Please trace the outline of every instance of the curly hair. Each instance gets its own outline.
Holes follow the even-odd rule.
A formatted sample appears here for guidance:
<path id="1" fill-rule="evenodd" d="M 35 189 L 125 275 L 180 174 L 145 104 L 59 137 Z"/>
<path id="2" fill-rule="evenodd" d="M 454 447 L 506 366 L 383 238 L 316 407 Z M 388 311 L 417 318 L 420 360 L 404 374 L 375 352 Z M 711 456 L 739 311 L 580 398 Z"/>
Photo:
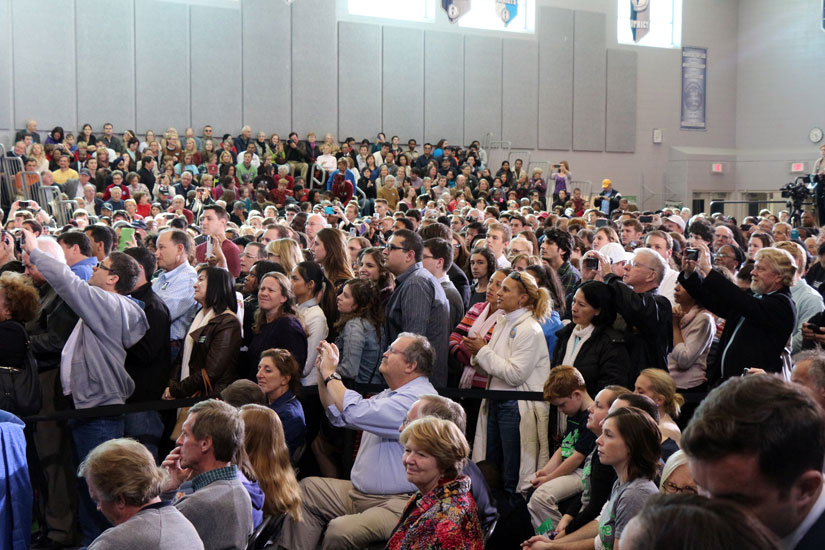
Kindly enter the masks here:
<path id="1" fill-rule="evenodd" d="M 4 305 L 9 312 L 12 319 L 21 323 L 25 323 L 34 319 L 39 315 L 40 309 L 40 304 L 39 295 L 29 278 L 21 274 L 13 272 L 4 272 L 0 277 L 0 287 L 3 291 Z"/>
<path id="2" fill-rule="evenodd" d="M 375 326 L 380 342 L 381 334 L 381 330 L 384 320 L 384 309 L 380 300 L 380 292 L 377 285 L 374 281 L 367 279 L 353 278 L 346 281 L 342 286 L 342 290 L 348 287 L 355 303 L 356 309 L 350 313 L 342 313 L 335 326 L 340 332 L 349 320 L 363 317 Z"/>

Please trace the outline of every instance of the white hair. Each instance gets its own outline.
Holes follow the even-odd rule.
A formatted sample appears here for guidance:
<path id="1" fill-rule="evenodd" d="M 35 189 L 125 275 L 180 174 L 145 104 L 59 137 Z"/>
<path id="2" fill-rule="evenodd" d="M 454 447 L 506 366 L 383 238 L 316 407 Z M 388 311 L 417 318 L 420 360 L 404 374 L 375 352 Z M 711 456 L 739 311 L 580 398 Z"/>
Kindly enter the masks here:
<path id="1" fill-rule="evenodd" d="M 55 238 L 48 236 L 37 237 L 37 248 L 49 256 L 66 265 L 66 263 L 64 251 Z"/>

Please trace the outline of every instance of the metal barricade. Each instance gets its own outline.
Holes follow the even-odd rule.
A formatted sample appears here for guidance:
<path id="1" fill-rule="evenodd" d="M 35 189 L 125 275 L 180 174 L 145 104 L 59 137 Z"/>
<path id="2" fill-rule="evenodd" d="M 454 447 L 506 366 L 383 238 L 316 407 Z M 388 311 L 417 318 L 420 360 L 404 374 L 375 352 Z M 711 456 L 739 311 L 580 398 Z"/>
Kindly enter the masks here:
<path id="1" fill-rule="evenodd" d="M 356 185 L 354 189 L 355 193 L 354 197 L 358 206 L 359 212 L 362 212 L 368 201 L 365 192 Z"/>
<path id="2" fill-rule="evenodd" d="M 308 189 L 312 190 L 317 189 L 326 190 L 327 172 L 321 165 L 317 163 L 313 163 L 310 168 L 309 175 Z M 316 170 L 320 172 L 321 178 L 320 180 L 315 177 L 316 173 Z"/>
<path id="3" fill-rule="evenodd" d="M 54 202 L 53 216 L 59 226 L 66 226 L 72 218 L 74 213 L 79 207 L 79 203 L 75 200 L 58 200 Z"/>
<path id="4" fill-rule="evenodd" d="M 585 210 L 591 207 L 593 198 L 592 191 L 593 182 L 589 180 L 573 180 L 568 183 L 568 194 L 572 197 L 574 188 L 580 188 L 582 192 L 582 196 L 585 200 Z M 548 190 L 550 187 L 548 183 Z"/>
<path id="5" fill-rule="evenodd" d="M 501 165 L 502 162 L 509 159 L 509 154 L 512 144 L 510 140 L 501 140 L 497 141 L 490 141 L 489 145 L 486 149 L 487 153 L 487 163 L 486 167 L 490 169 L 491 173 L 494 175 Z"/>
<path id="6" fill-rule="evenodd" d="M 0 143 L 0 202 L 5 210 L 8 211 L 12 203 L 23 195 L 15 190 L 15 178 L 18 173 L 22 172 L 24 168 L 22 159 L 15 157 L 7 157 L 5 148 Z"/>

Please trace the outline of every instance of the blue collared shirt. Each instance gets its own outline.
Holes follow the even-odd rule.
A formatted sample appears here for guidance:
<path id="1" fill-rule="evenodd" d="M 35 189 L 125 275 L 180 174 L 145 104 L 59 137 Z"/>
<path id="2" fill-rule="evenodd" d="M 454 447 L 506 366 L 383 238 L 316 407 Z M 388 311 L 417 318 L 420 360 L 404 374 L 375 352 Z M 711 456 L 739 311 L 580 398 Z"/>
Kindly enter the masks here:
<path id="1" fill-rule="evenodd" d="M 174 341 L 183 339 L 199 307 L 194 298 L 194 284 L 197 279 L 197 271 L 185 260 L 182 264 L 168 272 L 161 273 L 152 283 L 152 289 L 162 300 L 169 310 L 171 321 L 170 340 Z"/>
<path id="2" fill-rule="evenodd" d="M 85 281 L 88 282 L 93 272 L 93 268 L 98 264 L 98 259 L 94 256 L 79 261 L 70 267 L 71 271 L 80 278 Z"/>
<path id="3" fill-rule="evenodd" d="M 363 430 L 362 441 L 351 472 L 351 478 L 354 488 L 366 494 L 395 494 L 415 492 L 416 488 L 407 480 L 402 461 L 404 449 L 399 440 L 400 434 L 398 430 L 413 403 L 423 395 L 436 395 L 436 391 L 426 376 L 421 376 L 394 390 L 388 389 L 366 400 L 358 393 L 351 390 L 346 391 L 343 402 L 343 413 L 334 405 L 327 407 L 327 417 L 334 426 Z"/>

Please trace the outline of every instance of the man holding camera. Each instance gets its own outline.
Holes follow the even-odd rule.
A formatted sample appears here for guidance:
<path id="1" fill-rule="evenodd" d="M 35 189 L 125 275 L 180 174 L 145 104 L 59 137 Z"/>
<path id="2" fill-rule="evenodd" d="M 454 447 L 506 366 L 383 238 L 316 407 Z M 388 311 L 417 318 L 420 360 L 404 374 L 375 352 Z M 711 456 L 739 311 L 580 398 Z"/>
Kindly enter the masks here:
<path id="1" fill-rule="evenodd" d="M 795 325 L 796 310 L 790 291 L 796 272 L 796 263 L 787 251 L 774 248 L 762 248 L 756 253 L 750 292 L 742 292 L 735 284 L 711 268 L 710 251 L 704 243 L 698 242 L 695 249 L 687 249 L 678 283 L 696 300 L 714 314 L 727 320 L 719 344 L 719 351 L 712 365 L 708 365 L 708 379 L 711 385 L 718 381 L 741 375 L 746 368 L 758 367 L 772 373 L 782 373 L 782 356 Z"/>

